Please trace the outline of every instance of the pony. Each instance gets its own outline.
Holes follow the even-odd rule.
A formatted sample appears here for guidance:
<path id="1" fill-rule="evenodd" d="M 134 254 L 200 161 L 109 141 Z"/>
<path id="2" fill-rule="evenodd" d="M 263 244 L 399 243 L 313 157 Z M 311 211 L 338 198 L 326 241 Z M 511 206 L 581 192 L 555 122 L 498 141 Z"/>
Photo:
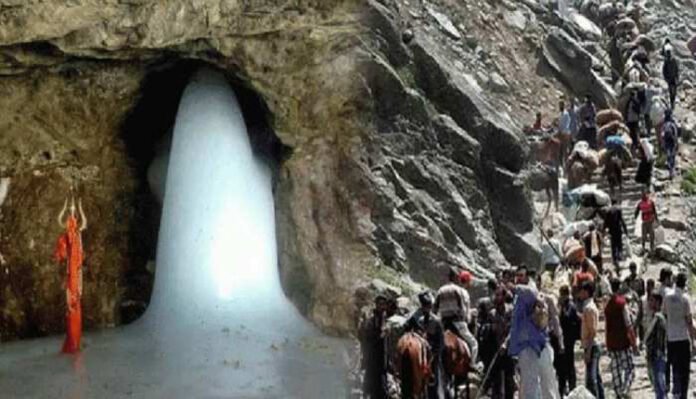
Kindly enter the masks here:
<path id="1" fill-rule="evenodd" d="M 470 350 L 466 342 L 450 330 L 445 332 L 444 365 L 444 370 L 446 374 L 448 383 L 447 390 L 452 389 L 454 393 L 453 397 L 457 399 L 458 395 L 457 389 L 461 380 L 466 379 L 466 385 L 467 397 L 469 397 L 469 387 L 468 374 L 470 370 L 471 358 Z"/>
<path id="2" fill-rule="evenodd" d="M 425 339 L 415 332 L 407 332 L 398 340 L 396 351 L 395 370 L 400 378 L 401 384 L 401 395 L 402 399 L 424 399 L 427 383 L 432 374 L 430 363 L 431 356 L 429 344 Z"/>
<path id="3" fill-rule="evenodd" d="M 619 191 L 619 195 L 622 195 L 623 191 L 623 162 L 620 155 L 615 153 L 610 153 L 605 161 L 604 170 L 604 174 L 607 180 L 609 186 L 610 196 L 614 199 L 616 192 L 616 188 L 618 185 Z"/>
<path id="4" fill-rule="evenodd" d="M 567 167 L 567 171 L 568 189 L 571 190 L 589 182 L 591 180 L 592 172 L 581 160 L 569 160 Z"/>

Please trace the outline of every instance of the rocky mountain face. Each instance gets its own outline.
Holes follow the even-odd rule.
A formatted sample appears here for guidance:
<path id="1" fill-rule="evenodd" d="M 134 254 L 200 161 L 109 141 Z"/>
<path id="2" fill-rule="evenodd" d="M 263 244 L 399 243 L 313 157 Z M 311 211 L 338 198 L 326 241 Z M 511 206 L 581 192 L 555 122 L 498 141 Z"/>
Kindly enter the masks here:
<path id="1" fill-rule="evenodd" d="M 540 61 L 544 42 L 555 20 L 552 14 L 531 2 L 389 0 L 254 2 L 207 0 L 175 0 L 164 2 L 110 0 L 36 1 L 0 0 L 0 177 L 10 178 L 7 197 L 0 207 L 0 337 L 4 340 L 62 332 L 64 270 L 50 259 L 60 229 L 55 219 L 72 185 L 83 199 L 90 224 L 84 235 L 86 264 L 83 306 L 87 329 L 129 322 L 145 310 L 153 279 L 159 208 L 147 186 L 146 170 L 158 142 L 172 128 L 179 96 L 192 69 L 206 64 L 223 70 L 237 88 L 256 147 L 278 165 L 275 188 L 280 273 L 286 293 L 306 316 L 328 332 L 352 332 L 358 310 L 377 288 L 409 293 L 442 283 L 450 266 L 465 267 L 484 279 L 497 268 L 512 263 L 538 264 L 539 251 L 534 232 L 534 210 L 530 195 L 519 175 L 529 160 L 529 150 L 521 132 L 537 110 L 552 113 L 559 96 L 569 92 L 550 66 Z"/>

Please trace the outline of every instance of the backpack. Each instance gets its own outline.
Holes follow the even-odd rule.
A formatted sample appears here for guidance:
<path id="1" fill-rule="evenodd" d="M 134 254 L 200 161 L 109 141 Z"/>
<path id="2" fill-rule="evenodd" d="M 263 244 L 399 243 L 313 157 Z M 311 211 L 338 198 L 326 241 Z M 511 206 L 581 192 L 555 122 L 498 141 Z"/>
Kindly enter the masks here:
<path id="1" fill-rule="evenodd" d="M 666 144 L 669 143 L 670 145 L 676 143 L 678 138 L 679 133 L 679 129 L 674 121 L 668 121 L 664 123 L 663 132 L 663 140 Z"/>
<path id="2" fill-rule="evenodd" d="M 544 300 L 542 295 L 538 296 L 538 297 L 533 309 L 532 318 L 533 322 L 539 329 L 544 330 L 548 327 L 549 321 L 549 315 L 548 308 Z"/>

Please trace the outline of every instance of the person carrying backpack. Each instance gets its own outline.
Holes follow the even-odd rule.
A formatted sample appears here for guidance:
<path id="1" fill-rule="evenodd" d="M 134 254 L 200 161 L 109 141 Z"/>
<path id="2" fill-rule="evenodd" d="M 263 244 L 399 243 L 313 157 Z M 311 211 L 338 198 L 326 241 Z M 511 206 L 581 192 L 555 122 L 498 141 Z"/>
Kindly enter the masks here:
<path id="1" fill-rule="evenodd" d="M 559 399 L 558 385 L 552 364 L 554 355 L 550 344 L 547 330 L 548 324 L 548 311 L 535 286 L 531 284 L 526 269 L 519 268 L 516 277 L 517 284 L 514 290 L 515 298 L 512 315 L 508 351 L 509 356 L 518 358 L 519 364 L 524 366 L 520 368 L 520 385 L 519 398 Z"/>
<path id="2" fill-rule="evenodd" d="M 670 101 L 670 108 L 674 110 L 674 105 L 676 98 L 677 89 L 679 78 L 679 63 L 672 53 L 672 45 L 667 41 L 662 51 L 664 58 L 662 72 L 663 70 L 663 76 L 668 85 Z"/>
<path id="3" fill-rule="evenodd" d="M 667 109 L 665 112 L 663 127 L 662 141 L 664 150 L 667 157 L 667 167 L 668 165 L 670 179 L 674 178 L 674 174 L 676 165 L 676 156 L 678 148 L 679 129 L 673 118 L 671 109 Z"/>

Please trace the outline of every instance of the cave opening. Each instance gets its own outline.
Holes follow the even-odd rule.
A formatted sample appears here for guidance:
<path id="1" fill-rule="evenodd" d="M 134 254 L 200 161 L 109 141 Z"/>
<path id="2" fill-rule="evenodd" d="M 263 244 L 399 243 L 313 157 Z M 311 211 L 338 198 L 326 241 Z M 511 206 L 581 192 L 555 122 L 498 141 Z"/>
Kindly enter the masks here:
<path id="1" fill-rule="evenodd" d="M 122 284 L 125 288 L 119 310 L 120 323 L 127 324 L 133 322 L 145 313 L 150 302 L 154 284 L 155 262 L 162 208 L 161 198 L 164 194 L 153 188 L 153 180 L 158 173 L 166 173 L 166 159 L 158 165 L 153 165 L 153 161 L 161 154 L 168 151 L 182 95 L 195 71 L 205 67 L 221 71 L 237 96 L 254 154 L 261 157 L 270 165 L 274 184 L 279 166 L 290 153 L 290 148 L 282 144 L 272 129 L 272 115 L 263 99 L 252 89 L 231 73 L 217 69 L 205 62 L 193 60 L 166 59 L 147 66 L 147 72 L 141 84 L 140 96 L 121 124 L 120 135 L 131 163 L 137 183 L 135 192 L 124 204 L 130 211 L 130 220 L 127 257 L 129 264 L 125 266 Z"/>
<path id="2" fill-rule="evenodd" d="M 170 88 L 171 101 L 166 108 L 152 76 L 142 98 L 127 120 L 134 131 L 124 130 L 124 139 L 140 177 L 143 199 L 151 209 L 162 207 L 157 235 L 149 237 L 152 247 L 142 246 L 143 256 L 156 252 L 157 268 L 147 312 L 128 326 L 85 334 L 85 347 L 73 365 L 52 353 L 61 336 L 5 348 L 0 361 L 0 385 L 13 397 L 42 397 L 47 392 L 73 392 L 80 397 L 118 398 L 125 396 L 182 398 L 201 397 L 244 397 L 333 398 L 346 396 L 347 342 L 327 336 L 306 320 L 284 295 L 278 272 L 274 180 L 283 152 L 273 153 L 272 138 L 253 137 L 271 130 L 259 130 L 243 107 L 248 102 L 225 73 L 210 67 L 176 67 L 170 71 L 185 88 Z M 166 172 L 153 179 L 152 166 L 161 155 L 171 130 Z M 147 191 L 152 182 L 166 185 L 161 198 Z M 147 118 L 173 115 L 172 120 L 149 122 Z M 151 109 L 165 109 L 172 114 L 150 115 Z M 42 384 L 30 384 L 27 379 L 42 375 Z M 173 85 L 174 81 L 161 80 L 162 85 Z M 155 106 L 145 101 L 160 101 Z"/>

